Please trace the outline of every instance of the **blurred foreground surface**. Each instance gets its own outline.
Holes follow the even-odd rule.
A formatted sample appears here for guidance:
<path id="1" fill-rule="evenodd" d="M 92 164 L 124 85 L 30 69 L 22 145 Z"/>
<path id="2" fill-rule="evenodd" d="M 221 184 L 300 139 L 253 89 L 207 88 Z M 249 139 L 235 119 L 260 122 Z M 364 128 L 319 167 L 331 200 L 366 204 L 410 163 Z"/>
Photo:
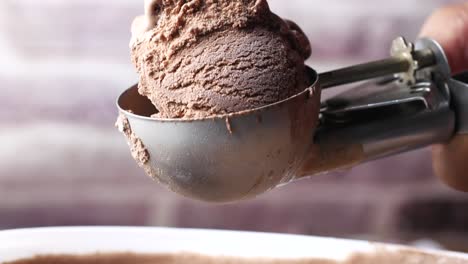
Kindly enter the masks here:
<path id="1" fill-rule="evenodd" d="M 430 237 L 452 250 L 468 251 L 468 195 L 457 193 L 445 187 L 433 176 L 428 149 L 361 166 L 349 172 L 320 176 L 273 191 L 254 200 L 231 205 L 217 206 L 187 200 L 166 191 L 148 179 L 132 160 L 124 139 L 112 126 L 116 117 L 114 102 L 119 93 L 137 81 L 128 53 L 129 29 L 132 18 L 142 12 L 143 1 L 124 0 L 114 1 L 70 0 L 1 0 L 0 8 L 0 134 L 0 228 L 66 225 L 154 225 L 252 230 L 359 238 L 395 242 L 404 242 Z M 413 0 L 379 1 L 363 0 L 344 1 L 292 0 L 270 0 L 272 9 L 280 15 L 295 20 L 311 39 L 314 54 L 308 64 L 321 71 L 387 56 L 391 40 L 400 34 L 414 40 L 424 19 L 433 9 L 451 1 L 437 0 Z"/>

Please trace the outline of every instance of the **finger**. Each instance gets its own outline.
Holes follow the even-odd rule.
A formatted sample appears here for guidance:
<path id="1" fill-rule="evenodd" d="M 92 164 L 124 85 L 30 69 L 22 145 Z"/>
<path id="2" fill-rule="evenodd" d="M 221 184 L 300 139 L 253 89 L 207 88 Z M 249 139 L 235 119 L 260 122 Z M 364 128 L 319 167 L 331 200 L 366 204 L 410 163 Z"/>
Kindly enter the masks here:
<path id="1" fill-rule="evenodd" d="M 433 38 L 441 44 L 445 51 L 453 72 L 456 73 L 468 69 L 468 2 L 464 2 L 442 8 L 433 13 L 426 22 L 423 27 L 420 35 L 423 37 Z"/>
<path id="2" fill-rule="evenodd" d="M 435 173 L 446 183 L 453 188 L 461 191 L 468 192 L 468 135 L 461 136 L 458 136 L 446 145 L 438 145 L 433 147 L 433 165 Z"/>
<path id="3" fill-rule="evenodd" d="M 459 72 L 468 69 L 468 4 L 466 2 L 445 7 L 436 11 L 429 18 L 424 25 L 421 32 L 421 36 L 433 38 L 443 46 L 453 72 Z M 432 152 L 434 169 L 436 174 L 450 186 L 461 191 L 468 191 L 468 136 L 458 136 L 446 145 L 442 145 L 434 146 Z"/>

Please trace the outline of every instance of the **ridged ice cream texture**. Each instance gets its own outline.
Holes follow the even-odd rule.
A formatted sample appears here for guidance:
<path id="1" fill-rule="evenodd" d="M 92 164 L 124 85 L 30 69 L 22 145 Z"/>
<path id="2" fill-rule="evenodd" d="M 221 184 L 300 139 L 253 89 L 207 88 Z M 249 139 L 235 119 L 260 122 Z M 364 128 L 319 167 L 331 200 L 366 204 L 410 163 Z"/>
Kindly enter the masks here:
<path id="1" fill-rule="evenodd" d="M 204 118 L 258 108 L 278 102 L 301 92 L 309 85 L 304 62 L 311 54 L 310 44 L 304 33 L 295 23 L 282 19 L 271 12 L 266 0 L 145 0 L 145 15 L 136 18 L 132 26 L 131 55 L 139 76 L 139 93 L 149 98 L 159 111 L 155 117 L 193 119 Z"/>

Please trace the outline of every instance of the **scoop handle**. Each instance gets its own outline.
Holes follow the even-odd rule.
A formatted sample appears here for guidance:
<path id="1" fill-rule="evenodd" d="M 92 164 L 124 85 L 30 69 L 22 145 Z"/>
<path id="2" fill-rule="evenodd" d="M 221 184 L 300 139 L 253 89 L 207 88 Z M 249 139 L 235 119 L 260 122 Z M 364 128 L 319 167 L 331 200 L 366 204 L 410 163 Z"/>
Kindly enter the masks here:
<path id="1" fill-rule="evenodd" d="M 392 117 L 369 123 L 363 123 L 347 127 L 323 127 L 319 129 L 315 136 L 316 140 L 309 153 L 299 175 L 301 177 L 319 174 L 337 170 L 346 169 L 350 168 L 365 162 L 382 158 L 417 149 L 437 143 L 446 142 L 453 137 L 455 129 L 455 114 L 448 106 L 434 111 L 424 111 L 415 115 Z"/>
<path id="2" fill-rule="evenodd" d="M 365 162 L 401 153 L 436 144 L 433 148 L 434 167 L 436 174 L 440 177 L 449 185 L 461 191 L 468 191 L 468 163 L 466 159 L 468 155 L 468 72 L 457 75 L 447 81 L 432 85 L 433 89 L 440 91 L 442 93 L 432 93 L 431 97 L 437 94 L 441 96 L 439 101 L 430 107 L 410 114 L 387 113 L 371 122 L 361 121 L 345 123 L 338 125 L 322 125 L 318 130 L 315 136 L 315 145 L 312 146 L 300 173 L 300 177 L 319 174 L 337 170 L 350 168 Z M 443 92 L 449 92 L 449 100 L 444 100 Z M 370 89 L 374 89 L 375 84 L 369 83 Z M 383 111 L 378 106 L 374 111 Z M 360 115 L 370 114 L 360 111 Z"/>
<path id="3" fill-rule="evenodd" d="M 420 39 L 415 46 L 423 51 L 426 68 L 419 71 L 415 78 L 418 82 L 407 87 L 396 79 L 383 84 L 382 80 L 367 83 L 327 102 L 321 119 L 331 119 L 332 123 L 323 121 L 315 135 L 315 142 L 306 158 L 298 177 L 318 174 L 352 167 L 365 162 L 440 143 L 451 142 L 447 145 L 434 147 L 435 168 L 437 173 L 450 184 L 468 190 L 468 163 L 459 160 L 468 157 L 468 72 L 451 78 L 448 63 L 442 47 L 435 41 L 428 39 Z M 417 110 L 414 106 L 422 103 L 425 106 Z M 432 52 L 433 60 L 427 59 Z"/>

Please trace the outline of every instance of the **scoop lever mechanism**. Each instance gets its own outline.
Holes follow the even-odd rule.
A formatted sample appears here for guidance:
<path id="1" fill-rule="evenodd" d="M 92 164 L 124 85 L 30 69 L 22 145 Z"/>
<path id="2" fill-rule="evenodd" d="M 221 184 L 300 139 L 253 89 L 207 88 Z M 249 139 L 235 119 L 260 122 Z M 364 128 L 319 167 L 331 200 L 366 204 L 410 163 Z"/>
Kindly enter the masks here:
<path id="1" fill-rule="evenodd" d="M 360 81 L 367 81 L 323 102 L 320 114 L 320 125 L 315 134 L 315 149 L 311 152 L 301 175 L 309 175 L 352 167 L 360 163 L 412 150 L 433 144 L 447 141 L 457 133 L 462 134 L 468 133 L 468 74 L 452 77 L 449 66 L 443 50 L 438 43 L 429 39 L 420 39 L 415 44 L 409 43 L 400 37 L 393 42 L 391 53 L 392 57 L 388 59 L 359 65 L 324 73 L 319 75 L 321 88 L 325 89 Z"/>

